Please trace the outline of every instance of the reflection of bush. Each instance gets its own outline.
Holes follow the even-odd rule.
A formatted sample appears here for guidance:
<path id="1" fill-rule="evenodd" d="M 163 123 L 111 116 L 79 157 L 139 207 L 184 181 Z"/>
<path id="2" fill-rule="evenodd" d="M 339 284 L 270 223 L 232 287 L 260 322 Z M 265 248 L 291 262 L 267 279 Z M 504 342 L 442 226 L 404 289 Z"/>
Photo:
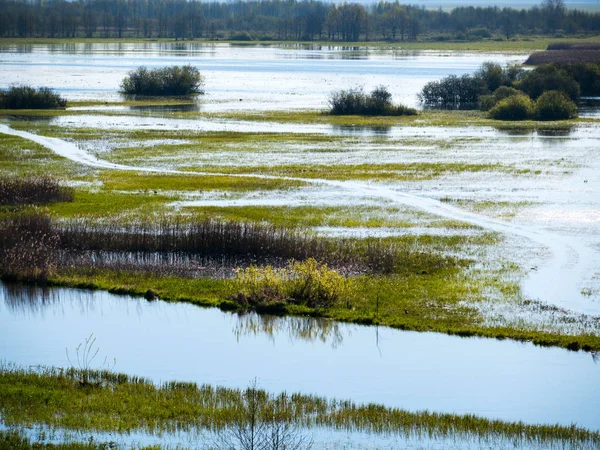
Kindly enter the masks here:
<path id="1" fill-rule="evenodd" d="M 238 270 L 235 278 L 232 282 L 233 288 L 237 292 L 234 297 L 234 301 L 250 307 L 271 303 L 290 303 L 306 305 L 313 308 L 318 307 L 330 307 L 342 298 L 346 298 L 352 293 L 352 282 L 324 264 L 320 264 L 313 257 L 302 262 L 291 261 L 286 268 L 278 269 L 268 266 L 261 267 L 253 266 Z"/>
<path id="2" fill-rule="evenodd" d="M 128 76 L 123 79 L 121 86 L 122 92 L 129 95 L 156 96 L 172 96 L 201 94 L 203 81 L 202 77 L 198 69 L 190 65 L 180 66 L 175 66 L 148 70 L 146 67 L 141 67 L 129 72 Z"/>
<path id="3" fill-rule="evenodd" d="M 5 109 L 51 109 L 62 108 L 66 106 L 67 101 L 58 94 L 49 89 L 44 87 L 36 89 L 30 86 L 11 86 L 7 91 L 0 91 L 0 108 Z"/>
<path id="4" fill-rule="evenodd" d="M 569 99 L 566 95 L 559 91 L 549 91 L 543 93 L 538 99 L 535 106 L 535 119 L 543 121 L 548 120 L 563 120 L 575 118 L 578 116 L 578 112 L 577 107 L 574 102 Z"/>

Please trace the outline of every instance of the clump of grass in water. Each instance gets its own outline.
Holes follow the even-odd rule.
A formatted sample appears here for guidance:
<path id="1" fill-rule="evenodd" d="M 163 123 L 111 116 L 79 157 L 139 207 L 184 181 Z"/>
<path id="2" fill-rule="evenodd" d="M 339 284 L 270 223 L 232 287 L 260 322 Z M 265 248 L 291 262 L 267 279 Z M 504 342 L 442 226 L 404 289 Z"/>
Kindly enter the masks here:
<path id="1" fill-rule="evenodd" d="M 40 424 L 74 430 L 160 433 L 204 429 L 221 430 L 241 420 L 244 414 L 244 390 L 191 383 L 171 382 L 155 385 L 150 380 L 104 371 L 90 371 L 87 377 L 95 383 L 94 387 L 82 387 L 79 383 L 81 372 L 75 369 L 44 368 L 35 370 L 4 366 L 0 368 L 0 412 L 7 426 Z M 414 412 L 372 404 L 357 404 L 348 400 L 331 399 L 310 395 L 281 393 L 277 396 L 257 389 L 258 408 L 262 411 L 276 414 L 278 418 L 299 427 L 322 427 L 340 430 L 389 434 L 411 437 L 468 439 L 472 438 L 485 440 L 493 445 L 495 441 L 508 440 L 516 445 L 541 445 L 545 447 L 578 448 L 598 448 L 600 444 L 600 433 L 572 426 L 548 425 L 528 425 L 521 422 L 508 422 L 487 419 L 471 415 L 442 414 L 425 411 Z"/>
<path id="2" fill-rule="evenodd" d="M 74 189 L 61 186 L 59 180 L 55 178 L 47 176 L 36 176 L 34 177 L 19 178 L 13 177 L 4 177 L 0 178 L 0 205 L 8 205 L 13 206 L 34 204 L 39 205 L 60 202 L 72 202 L 74 198 Z"/>

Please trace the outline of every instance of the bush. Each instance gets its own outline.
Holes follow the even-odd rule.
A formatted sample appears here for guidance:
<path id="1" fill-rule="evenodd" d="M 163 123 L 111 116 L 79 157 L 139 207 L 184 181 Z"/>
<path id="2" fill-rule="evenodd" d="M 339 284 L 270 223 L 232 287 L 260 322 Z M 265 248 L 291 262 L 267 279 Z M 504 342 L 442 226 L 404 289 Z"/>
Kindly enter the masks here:
<path id="1" fill-rule="evenodd" d="M 576 104 L 563 93 L 559 91 L 549 91 L 543 93 L 538 99 L 535 106 L 535 119 L 543 121 L 550 120 L 563 120 L 575 118 L 578 116 L 578 110 Z"/>
<path id="2" fill-rule="evenodd" d="M 0 92 L 0 108 L 5 109 L 51 109 L 62 108 L 66 106 L 67 101 L 58 94 L 49 89 L 44 87 L 36 89 L 30 86 L 11 86 L 8 90 Z"/>
<path id="3" fill-rule="evenodd" d="M 479 102 L 479 106 L 481 111 L 488 111 L 494 107 L 498 102 L 506 98 L 517 95 L 523 95 L 523 92 L 511 87 L 504 86 L 500 86 L 492 95 L 488 95 L 480 96 Z"/>
<path id="4" fill-rule="evenodd" d="M 232 299 L 243 306 L 255 307 L 268 304 L 279 303 L 290 303 L 306 305 L 313 308 L 331 306 L 340 299 L 349 295 L 351 291 L 351 282 L 325 264 L 320 264 L 313 257 L 302 262 L 292 261 L 284 269 L 276 269 L 271 266 L 260 267 L 252 266 L 245 269 L 238 269 L 232 287 L 237 292 Z"/>
<path id="5" fill-rule="evenodd" d="M 545 92 L 555 90 L 561 91 L 574 101 L 578 100 L 580 93 L 580 88 L 578 83 L 569 75 L 567 71 L 554 64 L 547 64 L 536 68 L 526 74 L 516 87 L 527 94 L 533 99 L 536 99 Z"/>
<path id="6" fill-rule="evenodd" d="M 175 66 L 150 70 L 145 67 L 140 67 L 130 72 L 123 80 L 121 86 L 122 92 L 129 95 L 156 96 L 172 96 L 202 94 L 203 79 L 198 69 L 189 65 L 183 66 Z"/>
<path id="7" fill-rule="evenodd" d="M 534 110 L 534 106 L 532 101 L 527 95 L 514 95 L 516 96 L 511 96 L 500 101 L 489 111 L 489 117 L 498 120 L 508 120 L 512 121 L 519 120 L 527 120 L 532 118 Z"/>
<path id="8" fill-rule="evenodd" d="M 464 75 L 460 77 L 452 75 L 438 81 L 433 81 L 426 84 L 418 95 L 420 101 L 427 105 L 446 107 L 469 106 L 477 107 L 479 96 L 486 93 L 486 86 L 484 82 L 481 78 L 474 76 Z"/>
<path id="9" fill-rule="evenodd" d="M 370 94 L 365 94 L 362 88 L 358 87 L 347 90 L 342 90 L 331 93 L 328 101 L 330 109 L 329 113 L 333 115 L 392 115 L 396 116 L 405 115 L 416 115 L 417 111 L 413 108 L 410 108 L 403 105 L 394 105 L 391 101 L 392 96 L 385 86 L 379 86 L 372 90 Z"/>

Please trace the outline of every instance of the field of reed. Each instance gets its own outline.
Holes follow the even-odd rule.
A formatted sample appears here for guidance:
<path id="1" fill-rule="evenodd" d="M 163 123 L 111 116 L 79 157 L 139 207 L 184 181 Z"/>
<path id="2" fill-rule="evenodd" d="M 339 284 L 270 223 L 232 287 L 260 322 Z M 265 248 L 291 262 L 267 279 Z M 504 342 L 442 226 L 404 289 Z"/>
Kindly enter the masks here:
<path id="1" fill-rule="evenodd" d="M 421 251 L 410 245 L 397 243 L 389 239 L 338 239 L 319 237 L 304 231 L 263 224 L 205 219 L 196 221 L 167 217 L 155 221 L 122 223 L 118 221 L 97 221 L 90 219 L 53 220 L 36 213 L 23 213 L 0 219 L 0 240 L 5 251 L 0 254 L 0 269 L 3 275 L 10 274 L 19 278 L 31 278 L 36 271 L 46 276 L 52 268 L 105 268 L 129 271 L 149 271 L 156 274 L 174 275 L 231 277 L 234 269 L 251 265 L 285 266 L 290 260 L 302 261 L 311 258 L 326 264 L 347 275 L 371 273 L 376 274 L 430 272 L 457 265 L 455 259 Z M 23 277 L 18 276 L 21 270 Z"/>
<path id="2" fill-rule="evenodd" d="M 74 190 L 61 185 L 58 179 L 47 176 L 37 176 L 24 178 L 10 177 L 0 177 L 0 206 L 5 205 L 13 206 L 24 205 L 40 205 L 58 202 L 71 202 L 74 198 Z"/>

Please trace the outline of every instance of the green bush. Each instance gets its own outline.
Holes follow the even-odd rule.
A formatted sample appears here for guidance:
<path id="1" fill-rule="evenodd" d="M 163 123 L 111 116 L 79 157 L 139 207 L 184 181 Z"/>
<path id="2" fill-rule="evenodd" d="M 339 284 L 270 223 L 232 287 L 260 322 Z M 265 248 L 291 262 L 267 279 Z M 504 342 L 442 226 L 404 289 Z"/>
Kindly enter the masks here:
<path id="1" fill-rule="evenodd" d="M 498 120 L 508 120 L 512 121 L 521 120 L 527 120 L 533 118 L 534 109 L 534 105 L 531 99 L 525 95 L 515 95 L 506 98 L 498 102 L 489 112 L 489 117 Z"/>
<path id="2" fill-rule="evenodd" d="M 129 95 L 156 96 L 173 96 L 202 94 L 203 79 L 198 69 L 189 65 L 184 66 L 175 66 L 150 70 L 145 67 L 140 67 L 130 72 L 123 80 L 121 86 L 122 92 Z"/>
<path id="3" fill-rule="evenodd" d="M 535 100 L 545 92 L 555 90 L 561 91 L 574 101 L 578 99 L 580 95 L 580 87 L 578 82 L 570 76 L 566 70 L 554 64 L 547 64 L 538 67 L 526 74 L 523 79 L 515 86 Z"/>
<path id="4" fill-rule="evenodd" d="M 553 120 L 563 120 L 575 118 L 578 116 L 578 110 L 576 104 L 563 93 L 559 91 L 549 91 L 543 93 L 538 99 L 535 105 L 535 119 L 540 121 Z"/>
<path id="5" fill-rule="evenodd" d="M 392 95 L 385 86 L 379 86 L 372 90 L 370 94 L 365 94 L 362 88 L 358 87 L 347 90 L 341 90 L 331 93 L 328 101 L 330 109 L 329 113 L 333 115 L 391 115 L 395 116 L 408 115 L 416 115 L 417 111 L 413 108 L 410 108 L 403 105 L 394 105 L 391 100 Z"/>
<path id="6" fill-rule="evenodd" d="M 505 86 L 501 86 L 497 89 L 496 89 L 492 95 L 486 95 L 480 96 L 479 101 L 479 106 L 481 111 L 488 111 L 494 107 L 498 102 L 506 98 L 517 95 L 523 95 L 523 92 L 511 87 Z"/>
<path id="7" fill-rule="evenodd" d="M 51 109 L 62 108 L 66 106 L 67 101 L 58 94 L 49 89 L 44 87 L 36 89 L 30 86 L 11 86 L 7 91 L 0 91 L 0 108 L 5 109 Z"/>
<path id="8" fill-rule="evenodd" d="M 352 282 L 325 264 L 318 263 L 313 257 L 302 262 L 291 261 L 286 268 L 278 269 L 268 266 L 261 267 L 251 266 L 245 269 L 239 269 L 232 283 L 232 288 L 235 293 L 232 299 L 242 306 L 254 307 L 276 303 L 290 303 L 306 305 L 313 308 L 318 307 L 329 307 L 342 298 L 347 298 L 352 290 Z"/>

